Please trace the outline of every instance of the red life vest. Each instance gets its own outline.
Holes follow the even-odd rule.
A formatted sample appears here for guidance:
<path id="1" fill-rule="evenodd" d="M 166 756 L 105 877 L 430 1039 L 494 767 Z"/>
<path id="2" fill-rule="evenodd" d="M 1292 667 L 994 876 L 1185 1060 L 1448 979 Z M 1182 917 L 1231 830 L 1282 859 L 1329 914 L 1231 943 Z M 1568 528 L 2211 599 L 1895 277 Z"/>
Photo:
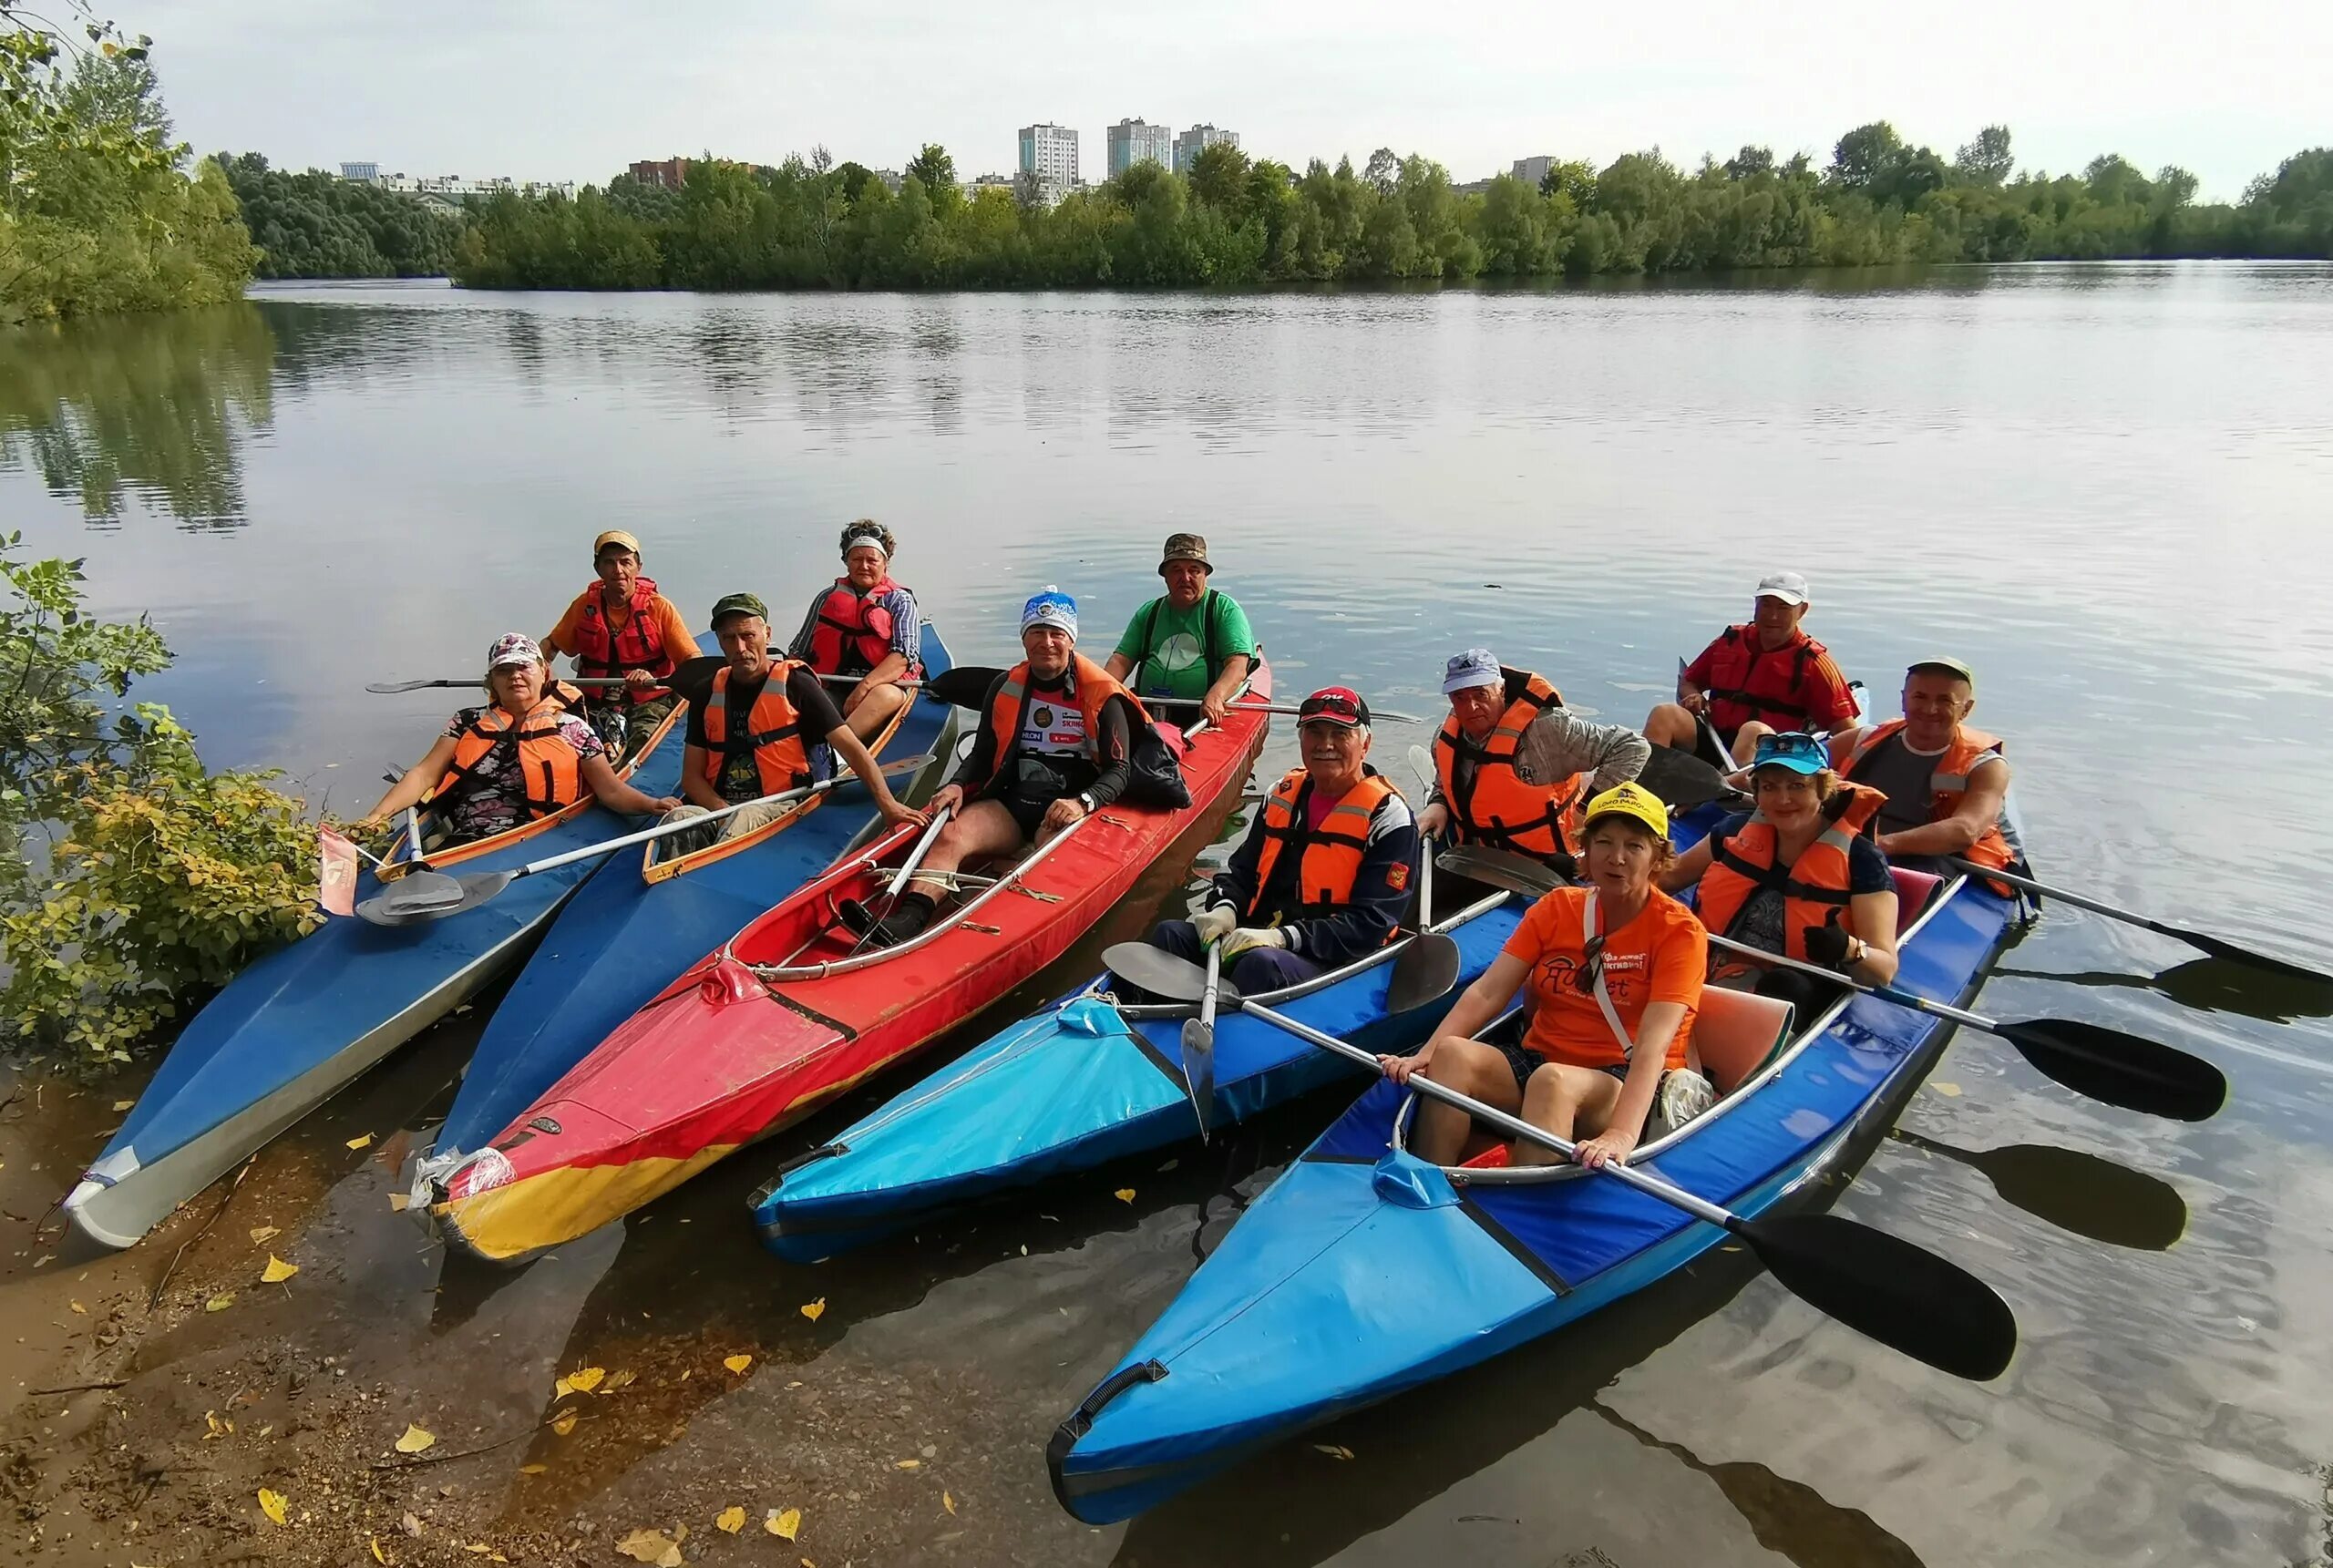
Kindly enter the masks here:
<path id="1" fill-rule="evenodd" d="M 705 746 L 704 776 L 717 792 L 731 753 L 750 753 L 756 767 L 760 794 L 768 796 L 814 783 L 807 744 L 801 733 L 800 715 L 788 698 L 786 688 L 789 672 L 807 667 L 797 660 L 775 661 L 737 735 L 731 739 L 728 689 L 734 671 L 725 665 L 714 674 L 703 715 Z"/>
<path id="2" fill-rule="evenodd" d="M 819 601 L 811 632 L 808 661 L 813 669 L 827 674 L 848 674 L 867 672 L 891 652 L 895 621 L 892 612 L 877 600 L 899 587 L 887 574 L 875 587 L 862 594 L 847 578 L 838 578 Z"/>
<path id="3" fill-rule="evenodd" d="M 1941 821 L 1956 814 L 1973 774 L 1988 759 L 2005 755 L 2004 742 L 1984 732 L 1964 725 L 1957 726 L 1951 742 L 1935 763 L 1930 778 L 1929 822 Z M 1961 853 L 1961 857 L 1989 868 L 2010 868 L 2019 858 L 1997 815 L 1976 842 Z M 1839 771 L 1851 780 L 1868 768 L 1877 749 L 1899 734 L 1906 723 L 1899 718 L 1865 731 L 1857 739 L 1852 755 Z M 2006 897 L 2012 891 L 2006 884 L 1988 883 Z"/>
<path id="4" fill-rule="evenodd" d="M 1789 866 L 1777 866 L 1778 835 L 1761 814 L 1754 814 L 1735 835 L 1713 845 L 1711 861 L 1698 887 L 1697 912 L 1709 931 L 1729 936 L 1754 894 L 1768 887 L 1783 894 L 1785 957 L 1809 962 L 1804 938 L 1812 930 L 1843 923 L 1851 901 L 1851 845 L 1855 838 L 1865 835 L 1886 802 L 1886 795 L 1868 786 L 1844 782 L 1822 806 L 1827 825 Z M 1742 972 L 1755 966 L 1747 960 L 1719 970 L 1720 975 Z"/>
<path id="5" fill-rule="evenodd" d="M 579 673 L 589 678 L 622 678 L 636 668 L 660 677 L 671 674 L 676 663 L 665 644 L 662 622 L 651 609 L 658 596 L 654 581 L 643 576 L 635 578 L 625 623 L 620 631 L 612 628 L 605 610 L 602 585 L 594 584 L 579 598 L 580 615 L 571 631 Z M 665 694 L 662 688 L 635 690 L 603 690 L 592 699 L 597 703 L 639 703 Z"/>
<path id="6" fill-rule="evenodd" d="M 1328 811 L 1317 828 L 1308 825 L 1310 775 L 1300 767 L 1283 777 L 1266 799 L 1260 825 L 1264 837 L 1257 866 L 1257 888 L 1242 916 L 1251 921 L 1264 915 L 1263 902 L 1284 846 L 1293 847 L 1300 856 L 1297 870 L 1298 908 L 1274 910 L 1273 919 L 1321 917 L 1351 907 L 1366 851 L 1371 820 L 1380 804 L 1397 790 L 1383 775 L 1370 771 Z M 1388 931 L 1389 943 L 1400 933 Z"/>
<path id="7" fill-rule="evenodd" d="M 1747 722 L 1754 718 L 1783 733 L 1808 729 L 1811 713 L 1804 701 L 1804 685 L 1809 666 L 1828 654 L 1824 645 L 1801 633 L 1794 643 L 1774 652 L 1764 650 L 1753 623 L 1728 627 L 1708 651 L 1706 694 L 1711 702 L 1710 720 L 1729 739 Z"/>
<path id="8" fill-rule="evenodd" d="M 1506 704 L 1489 737 L 1479 745 L 1466 737 L 1453 714 L 1436 734 L 1434 755 L 1440 791 L 1465 840 L 1524 854 L 1547 862 L 1569 854 L 1577 842 L 1578 811 L 1590 776 L 1584 774 L 1547 784 L 1526 783 L 1515 767 L 1516 754 L 1527 726 L 1547 708 L 1562 706 L 1560 693 L 1537 674 L 1503 670 L 1510 692 L 1520 678 L 1522 692 Z M 1475 763 L 1470 784 L 1462 792 L 1456 784 L 1458 761 Z"/>
<path id="9" fill-rule="evenodd" d="M 1080 654 L 1072 654 L 1072 662 L 1077 703 L 1084 721 L 1083 752 L 1086 761 L 1099 767 L 1100 718 L 1105 703 L 1113 696 L 1124 697 L 1134 708 L 1136 724 L 1146 724 L 1150 718 L 1137 698 L 1099 666 Z M 1010 670 L 987 716 L 997 775 L 1003 777 L 1008 758 L 1019 743 L 1022 711 L 1031 678 L 1029 664 L 1025 660 Z"/>
<path id="10" fill-rule="evenodd" d="M 550 815 L 581 799 L 586 792 L 581 774 L 581 756 L 563 736 L 559 726 L 567 711 L 556 695 L 544 697 L 521 721 L 514 721 L 498 703 L 485 706 L 457 737 L 451 764 L 432 792 L 435 803 L 443 806 L 486 787 L 508 792 L 515 784 L 519 794 L 517 803 L 529 820 Z M 476 776 L 479 764 L 499 748 L 515 748 L 519 764 L 515 771 L 506 767 L 491 784 Z"/>

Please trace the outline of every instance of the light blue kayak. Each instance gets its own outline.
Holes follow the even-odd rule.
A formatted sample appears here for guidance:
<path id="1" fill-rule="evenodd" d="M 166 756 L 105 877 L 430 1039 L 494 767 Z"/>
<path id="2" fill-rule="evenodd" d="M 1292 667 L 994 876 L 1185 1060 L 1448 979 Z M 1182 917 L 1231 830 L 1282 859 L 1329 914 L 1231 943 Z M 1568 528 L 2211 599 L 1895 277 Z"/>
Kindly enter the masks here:
<path id="1" fill-rule="evenodd" d="M 1494 1357 L 1641 1289 L 1725 1239 L 1724 1233 L 1621 1184 L 1566 1165 L 1496 1170 L 1436 1168 L 1404 1149 L 1412 1097 L 1381 1079 L 1249 1209 L 1155 1324 L 1056 1430 L 1046 1453 L 1057 1498 L 1078 1519 L 1098 1524 L 1129 1518 L 1246 1455 L 1335 1417 Z M 1643 1146 L 1630 1158 L 1688 1191 L 1750 1217 L 1764 1212 L 1845 1156 L 1856 1134 L 1886 1122 L 1930 1069 L 1953 1026 L 1871 998 L 1852 997 L 1788 1034 L 1779 1002 L 1711 990 L 1696 1031 L 1724 1097 L 1712 1112 Z M 1957 1003 L 1973 991 L 2008 933 L 2013 906 L 1969 882 L 1946 884 L 1905 938 L 1898 986 L 1929 999 Z"/>
<path id="2" fill-rule="evenodd" d="M 754 1198 L 753 1215 L 767 1245 L 781 1257 L 800 1263 L 830 1255 L 971 1202 L 1193 1138 L 1199 1132 L 1180 1066 L 1179 1035 L 1190 1006 L 1113 1005 L 1101 995 L 1111 977 L 1105 973 L 1049 1009 L 1009 1028 L 789 1165 Z M 1339 1078 L 1357 1076 L 1350 1065 L 1248 1015 L 1224 1009 L 1216 1019 L 1213 1126 L 1242 1120 Z M 1290 989 L 1255 998 L 1310 1025 L 1388 1054 L 1412 1050 L 1448 1010 L 1449 997 L 1402 1015 L 1386 1013 L 1388 984 L 1400 942 L 1362 961 Z M 1443 879 L 1435 907 L 1450 910 L 1433 928 L 1451 935 L 1460 949 L 1459 990 L 1486 969 L 1520 920 L 1525 899 Z"/>
<path id="3" fill-rule="evenodd" d="M 561 906 L 605 856 L 592 856 L 512 881 L 497 897 L 443 918 L 386 927 L 344 917 L 251 964 L 189 1021 L 131 1112 L 62 1205 L 77 1231 L 104 1245 L 127 1248 L 175 1209 L 411 1038 L 463 1003 L 522 958 Z M 571 813 L 436 857 L 432 865 L 463 875 L 506 870 L 620 836 L 645 824 L 586 802 Z M 677 708 L 662 734 L 631 764 L 630 782 L 652 797 L 674 792 L 681 764 L 684 712 Z M 359 901 L 382 891 L 369 868 L 359 878 Z"/>
<path id="4" fill-rule="evenodd" d="M 415 1208 L 426 1212 L 427 1184 L 498 1135 L 548 1089 L 687 968 L 835 861 L 879 820 L 865 788 L 853 780 L 821 796 L 818 805 L 742 847 L 658 864 L 659 845 L 614 856 L 596 873 L 562 911 L 503 1000 L 477 1047 L 457 1098 L 416 1174 Z M 894 777 L 892 789 L 903 799 L 921 798 L 945 776 L 956 719 L 948 706 L 920 696 L 909 705 L 878 761 L 934 755 L 911 781 Z M 922 628 L 921 659 L 928 678 L 952 667 L 945 643 L 928 620 Z"/>

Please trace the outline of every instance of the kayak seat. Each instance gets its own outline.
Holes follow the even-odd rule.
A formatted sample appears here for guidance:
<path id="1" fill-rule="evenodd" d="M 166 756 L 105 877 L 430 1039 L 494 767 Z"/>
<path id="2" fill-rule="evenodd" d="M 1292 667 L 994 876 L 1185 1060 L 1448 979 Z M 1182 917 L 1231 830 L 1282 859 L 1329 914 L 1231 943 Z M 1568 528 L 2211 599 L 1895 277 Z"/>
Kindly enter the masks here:
<path id="1" fill-rule="evenodd" d="M 1760 1070 L 1788 1041 L 1794 1009 L 1788 1001 L 1713 985 L 1704 988 L 1691 1039 L 1691 1050 L 1720 1097 L 1732 1092 Z"/>
<path id="2" fill-rule="evenodd" d="M 1925 909 L 1940 884 L 1941 878 L 1934 874 L 1900 867 L 1890 867 L 1899 902 L 1898 936 L 1904 935 Z"/>

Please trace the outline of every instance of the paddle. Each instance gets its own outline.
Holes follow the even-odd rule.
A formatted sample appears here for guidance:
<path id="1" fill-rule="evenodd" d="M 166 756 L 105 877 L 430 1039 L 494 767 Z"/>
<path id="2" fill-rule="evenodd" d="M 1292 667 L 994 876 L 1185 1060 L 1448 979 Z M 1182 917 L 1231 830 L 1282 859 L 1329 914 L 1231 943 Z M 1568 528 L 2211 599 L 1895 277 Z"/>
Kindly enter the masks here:
<path id="1" fill-rule="evenodd" d="M 1851 980 L 1840 972 L 1759 949 L 1713 933 L 1709 943 L 1763 964 L 1812 975 L 1826 982 L 1998 1036 L 2011 1044 L 2040 1072 L 2077 1092 L 2122 1109 L 2187 1122 L 2207 1120 L 2224 1105 L 2228 1088 L 2223 1072 L 2200 1057 L 2133 1034 L 2076 1020 L 2040 1020 L 2004 1023 L 1887 985 L 1867 985 Z"/>
<path id="2" fill-rule="evenodd" d="M 2015 1347 L 2017 1327 L 2008 1306 L 1989 1286 L 1946 1259 L 1895 1236 L 1835 1214 L 1803 1214 L 1745 1219 L 1637 1166 L 1612 1161 L 1597 1172 L 1729 1232 L 1747 1244 L 1775 1277 L 1803 1299 L 1867 1336 L 1942 1370 L 1977 1380 L 1989 1380 L 2006 1368 Z M 1105 956 L 1114 971 L 1156 993 L 1189 1000 L 1205 984 L 1198 966 L 1143 944 L 1113 947 Z M 1406 1084 L 1410 1090 L 1466 1112 L 1479 1122 L 1576 1159 L 1574 1143 L 1418 1074 Z M 1232 1006 L 1373 1071 L 1381 1071 L 1376 1055 L 1234 994 L 1227 996 Z"/>
<path id="3" fill-rule="evenodd" d="M 910 852 L 877 897 L 884 905 L 886 916 L 896 907 L 900 895 L 918 866 L 931 848 L 952 813 L 952 808 L 943 808 L 935 813 Z M 848 898 L 838 902 L 837 916 L 858 933 L 848 957 L 856 955 L 881 921 L 868 907 Z"/>
<path id="4" fill-rule="evenodd" d="M 1207 944 L 1204 980 L 1198 1016 L 1185 1022 L 1180 1038 L 1181 1062 L 1203 1143 L 1208 1140 L 1210 1113 L 1214 1091 L 1214 1023 L 1221 981 L 1222 958 L 1219 941 Z"/>
<path id="5" fill-rule="evenodd" d="M 1993 879 L 2177 939 L 2212 956 L 2276 974 L 2333 987 L 2333 975 L 2259 952 L 2211 935 L 2148 917 L 2060 887 L 2046 885 L 2007 871 L 1983 866 L 1955 857 L 1947 857 L 1949 866 L 1972 876 Z"/>
<path id="6" fill-rule="evenodd" d="M 982 707 L 988 690 L 1005 671 L 998 667 L 957 666 L 930 679 L 924 687 L 932 697 L 954 706 L 976 710 Z M 1147 707 L 1197 709 L 1204 706 L 1202 700 L 1140 695 L 1139 700 Z M 1299 708 L 1293 705 L 1233 702 L 1233 710 L 1286 715 L 1297 715 Z M 1372 718 L 1407 723 L 1425 723 L 1429 721 L 1412 715 L 1372 708 Z"/>
<path id="7" fill-rule="evenodd" d="M 2165 1251 L 2184 1235 L 2189 1210 L 2177 1191 L 2165 1182 L 2091 1153 L 2043 1144 L 2019 1144 L 1982 1151 L 1966 1151 L 1897 1127 L 1889 1136 L 1911 1146 L 1968 1166 L 1984 1174 L 2005 1202 L 2068 1232 L 2112 1245 L 2141 1250 Z"/>
<path id="8" fill-rule="evenodd" d="M 1717 768 L 1695 753 L 1667 746 L 1654 745 L 1636 782 L 1656 794 L 1672 810 L 1688 811 L 1711 802 L 1740 798 L 1742 794 Z"/>
<path id="9" fill-rule="evenodd" d="M 372 694 L 396 694 L 428 689 L 478 689 L 480 683 L 477 678 L 460 680 L 419 680 L 398 682 L 369 683 L 364 690 Z M 628 682 L 620 678 L 560 678 L 561 683 L 582 688 L 612 688 L 624 686 Z"/>
<path id="10" fill-rule="evenodd" d="M 511 870 L 472 873 L 455 877 L 434 872 L 410 876 L 388 884 L 381 893 L 355 906 L 356 915 L 377 926 L 396 927 L 440 918 L 480 906 L 522 877 L 722 820 L 751 806 L 796 803 L 854 781 L 857 774 L 847 772 L 818 784 L 730 805 L 676 822 L 662 823 L 650 828 L 556 855 Z M 459 897 L 451 905 L 442 902 L 442 893 L 431 886 L 417 899 L 403 892 L 411 883 L 431 877 L 456 885 Z M 888 764 L 881 770 L 887 776 L 912 772 L 930 761 L 929 754 Z"/>

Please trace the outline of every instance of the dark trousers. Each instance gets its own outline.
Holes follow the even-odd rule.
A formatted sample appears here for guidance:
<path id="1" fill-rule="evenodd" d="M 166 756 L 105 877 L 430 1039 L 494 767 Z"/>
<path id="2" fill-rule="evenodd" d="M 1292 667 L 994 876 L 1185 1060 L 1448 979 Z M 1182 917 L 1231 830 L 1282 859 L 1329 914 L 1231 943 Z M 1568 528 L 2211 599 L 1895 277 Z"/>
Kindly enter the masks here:
<path id="1" fill-rule="evenodd" d="M 1223 966 L 1223 975 L 1243 994 L 1253 995 L 1293 986 L 1323 972 L 1324 965 L 1282 948 L 1256 948 L 1241 954 Z M 1149 936 L 1150 945 L 1197 964 L 1205 964 L 1205 948 L 1192 923 L 1187 919 L 1171 919 L 1160 923 Z M 1146 996 L 1137 999 L 1130 994 L 1138 989 L 1120 983 L 1115 988 L 1129 999 L 1152 999 Z"/>

